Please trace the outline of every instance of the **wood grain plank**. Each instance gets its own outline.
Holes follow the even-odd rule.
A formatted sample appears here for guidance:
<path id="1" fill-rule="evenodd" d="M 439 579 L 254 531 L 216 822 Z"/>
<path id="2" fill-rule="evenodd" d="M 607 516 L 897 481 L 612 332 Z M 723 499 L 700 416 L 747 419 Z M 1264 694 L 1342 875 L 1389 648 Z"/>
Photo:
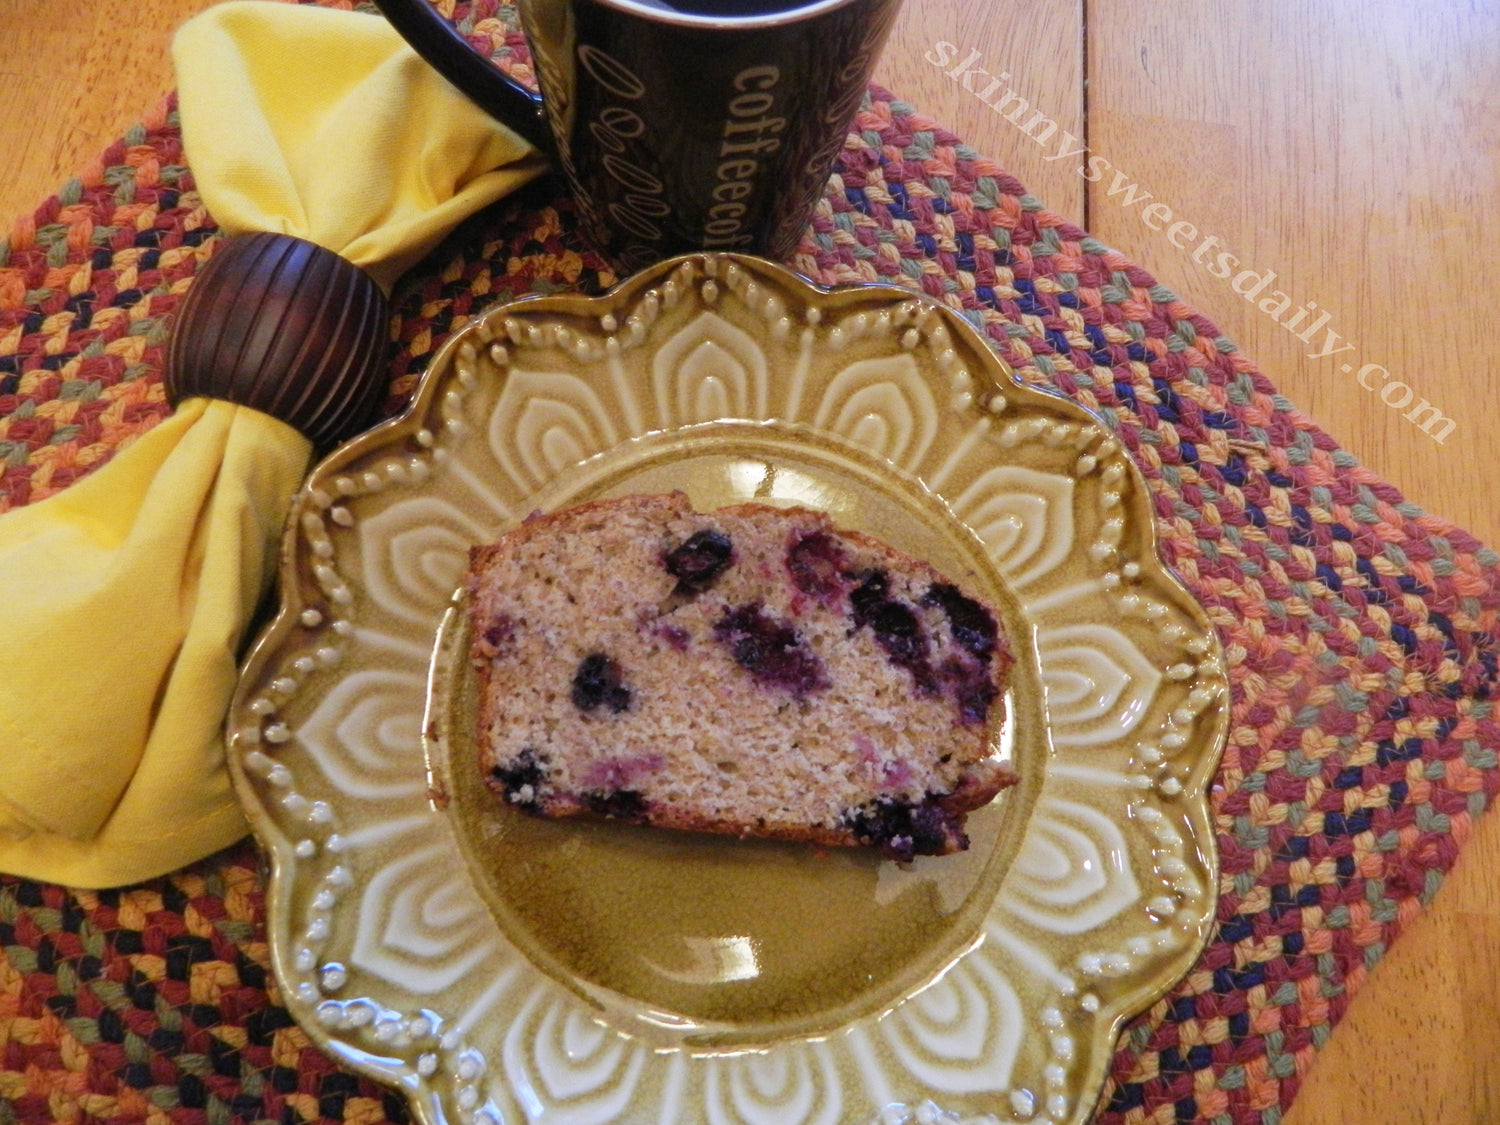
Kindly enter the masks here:
<path id="1" fill-rule="evenodd" d="M 119 6 L 99 0 L 69 5 L 62 20 L 59 7 L 44 0 L 5 0 L 0 6 L 0 153 L 7 154 L 5 176 L 0 177 L 0 237 L 7 233 L 12 218 L 30 213 L 38 204 L 95 161 L 104 149 L 144 116 L 173 86 L 168 48 L 172 31 L 188 16 L 209 6 L 210 0 L 138 0 L 129 6 L 128 28 L 123 26 Z"/>
<path id="2" fill-rule="evenodd" d="M 1500 15 L 1493 5 L 1440 3 L 1416 9 L 1395 4 L 1163 2 L 1147 6 L 1096 4 L 1089 8 L 1090 143 L 1107 163 L 1089 186 L 1088 225 L 1212 319 L 1258 363 L 1283 393 L 1413 501 L 1494 543 L 1500 542 L 1500 515 L 1484 468 L 1500 417 L 1500 366 L 1494 362 L 1489 306 L 1500 279 L 1500 261 L 1490 250 L 1500 233 L 1500 118 L 1496 117 Z M 1370 976 L 1300 1090 L 1287 1125 L 1493 1122 L 1500 1102 L 1500 1040 L 1493 1033 L 1500 1007 L 1500 898 L 1492 874 L 1500 860 L 1500 817 L 1482 818 L 1447 886 Z M 1301 341 L 1261 304 L 1277 288 L 1295 299 L 1282 321 L 1310 301 L 1340 336 L 1323 357 L 1324 331 Z M 1424 397 L 1455 423 L 1441 442 L 1410 415 Z M 1197 228 L 1192 238 L 1156 212 L 1153 230 L 1144 211 L 1153 202 Z M 1240 259 L 1225 279 L 1209 271 L 1221 251 Z M 1233 287 L 1247 268 L 1240 289 L 1276 274 L 1254 302 Z M 1200 250 L 1211 235 L 1223 244 Z"/>
<path id="3" fill-rule="evenodd" d="M 1024 5 L 977 4 L 970 0 L 907 0 L 876 73 L 876 80 L 951 131 L 984 156 L 997 161 L 1051 209 L 1076 222 L 1083 218 L 1083 184 L 1066 161 L 1055 158 L 1068 136 L 1083 137 L 1083 0 L 1042 0 Z"/>
<path id="4" fill-rule="evenodd" d="M 1488 251 L 1500 234 L 1500 116 L 1480 111 L 1500 90 L 1494 56 L 1479 45 L 1500 41 L 1500 9 L 1453 4 L 1423 7 L 1421 20 L 1410 9 L 1386 3 L 1356 10 L 1336 3 L 1205 4 L 1168 1 L 1145 8 L 1099 4 L 1090 26 L 1092 153 L 1109 163 L 1090 187 L 1089 226 L 1206 313 L 1260 363 L 1288 396 L 1415 501 L 1494 542 L 1500 541 L 1500 512 L 1471 478 L 1500 414 L 1500 368 L 1489 359 L 1488 325 L 1474 313 L 1500 283 L 1500 258 Z M 1156 202 L 1197 228 L 1181 249 L 1145 209 Z M 1331 317 L 1307 342 L 1284 326 L 1307 301 Z M 1451 434 L 1409 418 L 1417 398 L 1430 400 L 1455 422 Z M 1277 320 L 1263 303 L 1278 289 L 1292 297 L 1291 309 Z M 1233 252 L 1232 278 L 1220 279 L 1210 271 L 1220 251 Z M 1235 289 L 1254 291 L 1256 275 L 1270 281 L 1253 300 Z M 1315 356 L 1335 330 L 1334 354 Z"/>

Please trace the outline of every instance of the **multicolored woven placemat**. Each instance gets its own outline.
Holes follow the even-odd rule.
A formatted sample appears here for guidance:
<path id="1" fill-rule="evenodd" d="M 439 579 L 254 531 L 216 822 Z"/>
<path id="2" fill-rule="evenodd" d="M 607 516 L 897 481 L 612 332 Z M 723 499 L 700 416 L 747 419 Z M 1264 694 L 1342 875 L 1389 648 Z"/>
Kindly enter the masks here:
<path id="1" fill-rule="evenodd" d="M 1234 687 L 1232 735 L 1214 793 L 1224 870 L 1217 932 L 1197 967 L 1169 996 L 1126 1027 L 1097 1121 L 1108 1124 L 1184 1121 L 1264 1125 L 1277 1121 L 1355 988 L 1450 868 L 1474 820 L 1500 786 L 1491 698 L 1497 676 L 1500 559 L 1459 530 L 1419 512 L 1294 410 L 1214 326 L 1124 258 L 1044 209 L 1010 175 L 878 88 L 862 113 L 796 265 L 824 283 L 883 278 L 941 297 L 964 311 L 1026 379 L 1058 388 L 1103 416 L 1136 458 L 1154 494 L 1164 552 L 1222 630 Z M 0 1121 L 355 1122 L 405 1121 L 402 1099 L 338 1068 L 292 1024 L 268 971 L 258 855 L 248 842 L 171 877 L 98 894 L 0 877 Z M 58 492 L 166 415 L 159 374 L 171 311 L 221 237 L 195 195 L 170 100 L 0 242 L 0 512 Z M 569 286 L 597 292 L 615 280 L 581 243 L 559 184 L 547 179 L 469 223 L 411 275 L 395 299 L 391 408 L 403 401 L 433 350 L 475 310 L 514 295 Z M 516 72 L 525 74 L 524 49 L 496 10 L 475 8 L 464 26 Z"/>

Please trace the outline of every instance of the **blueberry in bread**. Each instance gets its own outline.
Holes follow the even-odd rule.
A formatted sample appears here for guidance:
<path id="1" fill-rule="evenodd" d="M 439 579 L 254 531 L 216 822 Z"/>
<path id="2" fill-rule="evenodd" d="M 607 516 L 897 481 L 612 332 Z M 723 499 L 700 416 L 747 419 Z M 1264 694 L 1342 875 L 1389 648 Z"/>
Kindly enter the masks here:
<path id="1" fill-rule="evenodd" d="M 927 565 L 860 533 L 837 529 L 823 512 L 748 503 L 697 513 L 681 493 L 602 500 L 530 518 L 493 544 L 472 549 L 467 587 L 472 661 L 478 681 L 480 764 L 487 786 L 516 808 L 550 817 L 590 814 L 671 828 L 877 848 L 897 860 L 967 848 L 964 817 L 1016 780 L 990 753 L 1013 657 L 995 611 Z"/>

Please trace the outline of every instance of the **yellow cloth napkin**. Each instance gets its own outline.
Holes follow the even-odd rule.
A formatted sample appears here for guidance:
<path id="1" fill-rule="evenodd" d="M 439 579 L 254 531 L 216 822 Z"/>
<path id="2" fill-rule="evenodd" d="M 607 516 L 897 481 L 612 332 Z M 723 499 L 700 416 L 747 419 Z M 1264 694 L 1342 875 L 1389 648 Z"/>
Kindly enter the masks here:
<path id="1" fill-rule="evenodd" d="M 255 230 L 295 235 L 317 243 L 362 266 L 385 290 L 462 219 L 520 187 L 546 166 L 521 139 L 473 105 L 416 55 L 384 19 L 368 15 L 257 0 L 238 0 L 211 9 L 181 27 L 173 43 L 184 142 L 199 192 L 221 229 L 232 234 Z"/>
<path id="2" fill-rule="evenodd" d="M 0 517 L 0 629 L 11 655 L 0 688 L 0 870 L 72 885 L 113 886 L 172 869 L 238 839 L 246 831 L 222 760 L 221 729 L 244 625 L 262 593 L 289 498 L 299 487 L 311 446 L 300 434 L 269 416 L 225 402 L 192 399 L 98 472 L 44 501 Z"/>
<path id="3" fill-rule="evenodd" d="M 118 886 L 172 870 L 231 843 L 247 831 L 225 769 L 222 725 L 248 620 L 271 582 L 282 524 L 312 452 L 307 440 L 283 423 L 245 407 L 193 398 L 97 472 L 50 499 L 0 516 L 0 634 L 10 658 L 0 679 L 0 871 L 76 886 Z M 254 0 L 214 7 L 182 27 L 174 43 L 184 138 L 198 187 L 214 219 L 229 233 L 266 230 L 304 237 L 361 264 L 385 289 L 457 222 L 537 175 L 544 166 L 524 142 L 476 109 L 417 58 L 386 22 L 373 16 Z"/>

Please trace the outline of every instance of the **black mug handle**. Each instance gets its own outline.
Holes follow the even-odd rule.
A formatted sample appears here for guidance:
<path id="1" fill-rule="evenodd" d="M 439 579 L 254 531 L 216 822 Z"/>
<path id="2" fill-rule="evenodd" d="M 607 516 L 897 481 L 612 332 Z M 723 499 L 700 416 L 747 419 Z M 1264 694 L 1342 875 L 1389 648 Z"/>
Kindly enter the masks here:
<path id="1" fill-rule="evenodd" d="M 549 156 L 555 156 L 555 143 L 543 113 L 541 96 L 512 79 L 481 56 L 437 10 L 428 0 L 375 0 L 376 5 L 395 29 L 423 59 L 478 106 Z"/>

